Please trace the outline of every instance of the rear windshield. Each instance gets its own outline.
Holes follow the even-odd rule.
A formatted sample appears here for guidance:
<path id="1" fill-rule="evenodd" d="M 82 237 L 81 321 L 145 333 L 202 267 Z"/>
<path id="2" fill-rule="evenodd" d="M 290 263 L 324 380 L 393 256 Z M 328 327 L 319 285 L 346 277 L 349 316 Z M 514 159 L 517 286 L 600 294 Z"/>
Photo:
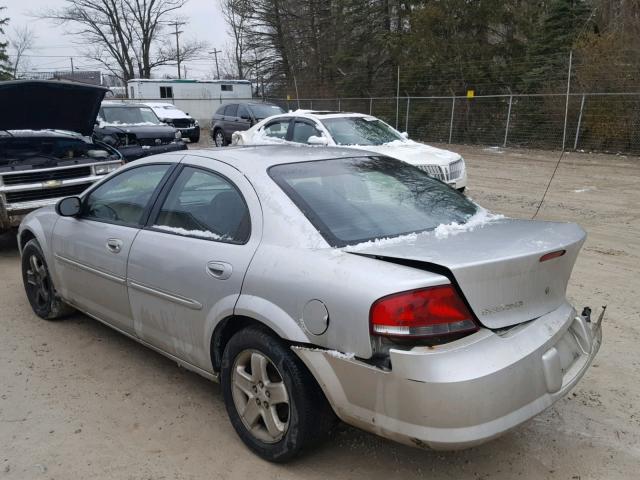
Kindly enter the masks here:
<path id="1" fill-rule="evenodd" d="M 285 111 L 280 107 L 275 105 L 261 104 L 250 104 L 249 107 L 253 114 L 256 119 L 264 119 L 274 115 L 285 113 Z"/>
<path id="2" fill-rule="evenodd" d="M 403 162 L 385 157 L 360 157 L 278 165 L 270 168 L 269 175 L 286 193 L 332 246 L 341 247 L 366 241 L 435 229 L 438 225 L 455 222 L 464 223 L 476 212 L 476 206 L 463 195 L 440 181 L 430 177 L 423 171 Z"/>

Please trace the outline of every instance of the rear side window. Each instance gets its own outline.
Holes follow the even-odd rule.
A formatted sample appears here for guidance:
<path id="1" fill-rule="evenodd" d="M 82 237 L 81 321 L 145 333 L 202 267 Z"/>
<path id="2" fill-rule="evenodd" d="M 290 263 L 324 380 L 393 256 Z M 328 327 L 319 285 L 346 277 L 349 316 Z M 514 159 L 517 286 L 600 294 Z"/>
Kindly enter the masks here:
<path id="1" fill-rule="evenodd" d="M 169 169 L 171 165 L 147 165 L 127 170 L 111 178 L 91 192 L 85 200 L 83 206 L 83 218 L 98 220 L 134 226 L 141 226 L 143 221 L 143 214 L 151 197 Z"/>
<path id="2" fill-rule="evenodd" d="M 209 171 L 187 166 L 179 175 L 166 198 L 152 228 L 176 234 L 230 243 L 243 244 L 248 240 L 250 233 L 250 221 L 249 212 L 244 199 L 237 188 L 228 179 Z"/>
<path id="3" fill-rule="evenodd" d="M 234 117 L 236 116 L 237 110 L 238 105 L 236 104 L 229 104 L 231 105 L 227 105 L 225 109 L 225 116 Z"/>
<path id="4" fill-rule="evenodd" d="M 309 219 L 331 245 L 339 247 L 371 240 L 431 230 L 441 224 L 464 223 L 476 212 L 476 206 L 463 195 L 443 183 L 428 176 L 425 172 L 406 163 L 385 157 L 361 157 L 278 165 L 269 169 L 269 174 Z"/>

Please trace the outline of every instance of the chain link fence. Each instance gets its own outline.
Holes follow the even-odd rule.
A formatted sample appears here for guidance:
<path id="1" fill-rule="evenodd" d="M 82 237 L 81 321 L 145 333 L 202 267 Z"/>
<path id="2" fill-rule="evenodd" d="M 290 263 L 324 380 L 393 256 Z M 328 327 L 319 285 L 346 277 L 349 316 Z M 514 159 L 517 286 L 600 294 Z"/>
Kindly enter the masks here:
<path id="1" fill-rule="evenodd" d="M 470 98 L 463 96 L 413 97 L 391 97 L 312 99 L 267 99 L 288 110 L 303 109 L 359 112 L 374 115 L 403 131 L 407 131 L 412 138 L 426 142 L 526 147 L 548 149 L 566 149 L 640 154 L 640 93 L 572 93 L 567 94 L 523 94 L 476 96 Z"/>

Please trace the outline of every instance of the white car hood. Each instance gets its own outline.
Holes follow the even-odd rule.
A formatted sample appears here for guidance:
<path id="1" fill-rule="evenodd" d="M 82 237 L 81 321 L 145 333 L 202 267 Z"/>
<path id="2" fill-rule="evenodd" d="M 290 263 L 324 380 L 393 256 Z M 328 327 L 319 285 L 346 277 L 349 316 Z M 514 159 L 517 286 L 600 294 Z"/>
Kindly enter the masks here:
<path id="1" fill-rule="evenodd" d="M 448 165 L 452 162 L 462 158 L 459 154 L 420 143 L 410 140 L 405 141 L 396 141 L 378 146 L 367 146 L 353 145 L 348 148 L 352 148 L 369 151 L 395 158 L 413 165 L 419 165 L 430 164 L 444 166 Z"/>
<path id="2" fill-rule="evenodd" d="M 183 112 L 178 110 L 172 109 L 152 108 L 153 110 L 159 118 L 171 119 L 175 119 L 192 118 L 191 116 Z"/>

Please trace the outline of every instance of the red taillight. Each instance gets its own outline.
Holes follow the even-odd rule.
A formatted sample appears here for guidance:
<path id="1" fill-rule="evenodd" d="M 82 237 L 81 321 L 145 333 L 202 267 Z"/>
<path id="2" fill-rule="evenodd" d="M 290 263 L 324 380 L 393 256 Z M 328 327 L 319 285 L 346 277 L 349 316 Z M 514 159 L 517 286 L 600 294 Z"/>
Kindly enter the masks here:
<path id="1" fill-rule="evenodd" d="M 541 256 L 539 261 L 542 262 L 563 256 L 566 252 L 566 250 L 562 249 L 564 250 L 560 250 L 548 253 L 542 256 Z"/>
<path id="2" fill-rule="evenodd" d="M 430 337 L 476 331 L 478 328 L 469 310 L 452 285 L 444 285 L 395 294 L 379 299 L 372 305 L 370 313 L 371 334 L 395 337 Z"/>

